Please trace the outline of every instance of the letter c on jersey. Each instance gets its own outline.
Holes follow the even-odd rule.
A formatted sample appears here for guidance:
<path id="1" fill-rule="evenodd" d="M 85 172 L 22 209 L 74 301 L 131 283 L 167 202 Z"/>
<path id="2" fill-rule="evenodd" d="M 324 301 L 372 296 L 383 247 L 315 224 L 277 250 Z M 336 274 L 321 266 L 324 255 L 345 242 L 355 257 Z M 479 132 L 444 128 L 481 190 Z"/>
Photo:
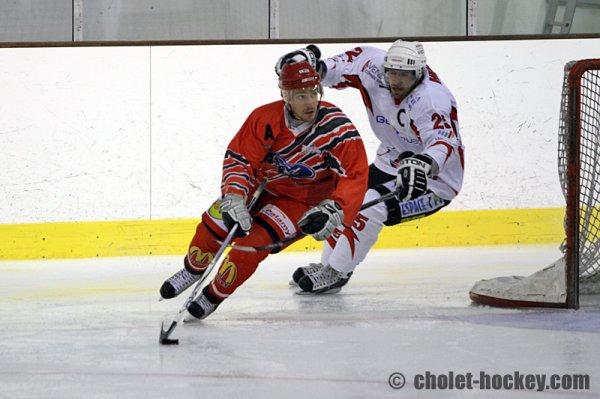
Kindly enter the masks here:
<path id="1" fill-rule="evenodd" d="M 406 110 L 402 108 L 402 109 L 399 110 L 397 116 L 397 120 L 399 124 L 401 127 L 405 127 L 405 123 L 401 120 L 405 119 L 401 116 L 404 114 L 404 115 L 406 114 Z"/>

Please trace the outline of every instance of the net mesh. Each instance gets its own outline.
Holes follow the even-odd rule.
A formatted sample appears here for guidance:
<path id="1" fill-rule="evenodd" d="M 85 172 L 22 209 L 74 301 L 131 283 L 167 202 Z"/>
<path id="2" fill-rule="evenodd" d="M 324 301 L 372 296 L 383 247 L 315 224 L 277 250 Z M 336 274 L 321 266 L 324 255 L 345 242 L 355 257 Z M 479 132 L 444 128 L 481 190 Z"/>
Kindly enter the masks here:
<path id="1" fill-rule="evenodd" d="M 580 192 L 578 204 L 580 212 L 579 229 L 580 260 L 579 271 L 580 281 L 588 283 L 600 281 L 600 135 L 600 62 L 596 67 L 586 70 L 581 77 L 580 91 L 580 107 L 574 116 L 579 118 L 580 126 L 579 132 L 572 132 L 580 135 Z M 566 154 L 568 139 L 568 74 L 575 62 L 570 62 L 565 68 L 565 74 L 561 104 L 561 110 L 558 155 L 559 176 L 563 192 L 566 193 L 567 158 Z"/>
<path id="2" fill-rule="evenodd" d="M 580 217 L 573 229 L 578 233 L 579 253 L 579 284 L 573 284 L 567 276 L 572 276 L 566 260 L 569 256 L 562 257 L 549 266 L 527 277 L 500 277 L 476 282 L 469 294 L 474 302 L 495 306 L 520 307 L 579 307 L 579 299 L 584 299 L 584 305 L 598 306 L 600 297 L 600 122 L 600 59 L 572 62 L 566 65 L 562 96 L 559 128 L 558 169 L 561 186 L 568 203 L 567 210 L 578 209 Z M 579 196 L 573 201 L 568 198 L 568 165 L 576 165 L 574 161 L 569 159 L 570 153 L 579 153 L 580 167 L 569 172 L 579 171 Z M 578 151 L 568 151 L 572 138 L 580 139 Z M 576 91 L 568 85 L 572 85 L 580 92 L 578 101 L 569 101 L 569 96 Z M 567 245 L 565 240 L 562 247 L 565 255 L 572 255 Z M 573 79 L 581 73 L 580 79 Z M 570 78 L 571 70 L 574 76 Z"/>

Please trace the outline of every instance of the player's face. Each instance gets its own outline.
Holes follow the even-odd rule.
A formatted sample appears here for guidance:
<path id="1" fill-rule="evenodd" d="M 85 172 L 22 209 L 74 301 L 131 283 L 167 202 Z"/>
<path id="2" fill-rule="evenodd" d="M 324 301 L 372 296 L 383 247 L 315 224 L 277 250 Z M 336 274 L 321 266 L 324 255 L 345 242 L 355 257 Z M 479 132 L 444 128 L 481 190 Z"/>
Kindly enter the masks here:
<path id="1" fill-rule="evenodd" d="M 402 100 L 413 86 L 416 80 L 416 76 L 414 71 L 401 70 L 393 69 L 387 69 L 386 72 L 386 77 L 393 97 L 397 100 Z"/>
<path id="2" fill-rule="evenodd" d="M 320 91 L 318 86 L 315 87 L 302 89 L 290 90 L 288 97 L 288 103 L 293 113 L 296 118 L 305 122 L 313 121 L 316 115 L 320 98 Z"/>

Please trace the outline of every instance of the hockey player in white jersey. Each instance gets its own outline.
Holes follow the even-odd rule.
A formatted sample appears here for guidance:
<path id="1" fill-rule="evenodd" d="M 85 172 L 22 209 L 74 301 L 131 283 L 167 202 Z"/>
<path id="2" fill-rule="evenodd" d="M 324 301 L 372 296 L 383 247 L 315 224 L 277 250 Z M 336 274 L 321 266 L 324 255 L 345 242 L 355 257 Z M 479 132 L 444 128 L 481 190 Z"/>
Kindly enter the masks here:
<path id="1" fill-rule="evenodd" d="M 335 89 L 352 88 L 358 89 L 366 108 L 372 130 L 380 142 L 375 159 L 369 169 L 369 187 L 363 202 L 369 201 L 396 190 L 398 199 L 389 200 L 361 211 L 352 225 L 338 228 L 326 242 L 320 262 L 299 268 L 293 275 L 293 280 L 305 291 L 318 293 L 338 291 L 347 282 L 357 265 L 362 262 L 375 242 L 384 225 L 389 226 L 430 215 L 449 204 L 461 189 L 464 169 L 464 149 L 460 136 L 456 101 L 450 91 L 427 65 L 424 49 L 421 43 L 398 40 L 387 51 L 367 46 L 358 47 L 324 60 L 320 60 L 320 51 L 314 44 L 287 54 L 279 59 L 275 67 L 278 74 L 284 64 L 308 60 L 322 76 L 322 85 Z"/>

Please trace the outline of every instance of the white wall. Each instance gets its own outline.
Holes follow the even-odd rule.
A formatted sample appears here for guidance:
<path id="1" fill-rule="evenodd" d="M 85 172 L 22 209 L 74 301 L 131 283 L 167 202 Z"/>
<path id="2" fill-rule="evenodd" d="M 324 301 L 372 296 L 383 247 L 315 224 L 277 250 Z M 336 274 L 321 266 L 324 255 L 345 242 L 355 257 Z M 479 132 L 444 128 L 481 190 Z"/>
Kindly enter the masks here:
<path id="1" fill-rule="evenodd" d="M 0 160 L 2 167 L 0 182 L 0 219 L 1 223 L 91 219 L 96 220 L 108 220 L 116 218 L 147 218 L 149 214 L 149 109 L 149 48 L 18 49 L 1 49 L 0 54 Z"/>
<path id="2" fill-rule="evenodd" d="M 256 45 L 252 46 L 226 46 L 0 49 L 0 164 L 0 223 L 197 217 L 219 192 L 220 166 L 225 146 L 254 107 L 279 98 L 273 66 L 279 55 L 298 46 L 290 45 Z M 600 40 L 584 40 L 424 43 L 430 64 L 455 94 L 459 105 L 459 119 L 466 148 L 466 171 L 464 189 L 450 207 L 455 210 L 524 207 L 555 207 L 563 204 L 557 177 L 556 154 L 558 118 L 563 64 L 568 60 L 600 56 Z M 371 159 L 376 145 L 358 91 L 326 91 L 326 99 L 339 105 L 355 123 L 365 139 Z M 332 55 L 352 46 L 330 44 L 321 46 L 323 54 Z M 385 49 L 389 45 L 374 44 Z"/>

